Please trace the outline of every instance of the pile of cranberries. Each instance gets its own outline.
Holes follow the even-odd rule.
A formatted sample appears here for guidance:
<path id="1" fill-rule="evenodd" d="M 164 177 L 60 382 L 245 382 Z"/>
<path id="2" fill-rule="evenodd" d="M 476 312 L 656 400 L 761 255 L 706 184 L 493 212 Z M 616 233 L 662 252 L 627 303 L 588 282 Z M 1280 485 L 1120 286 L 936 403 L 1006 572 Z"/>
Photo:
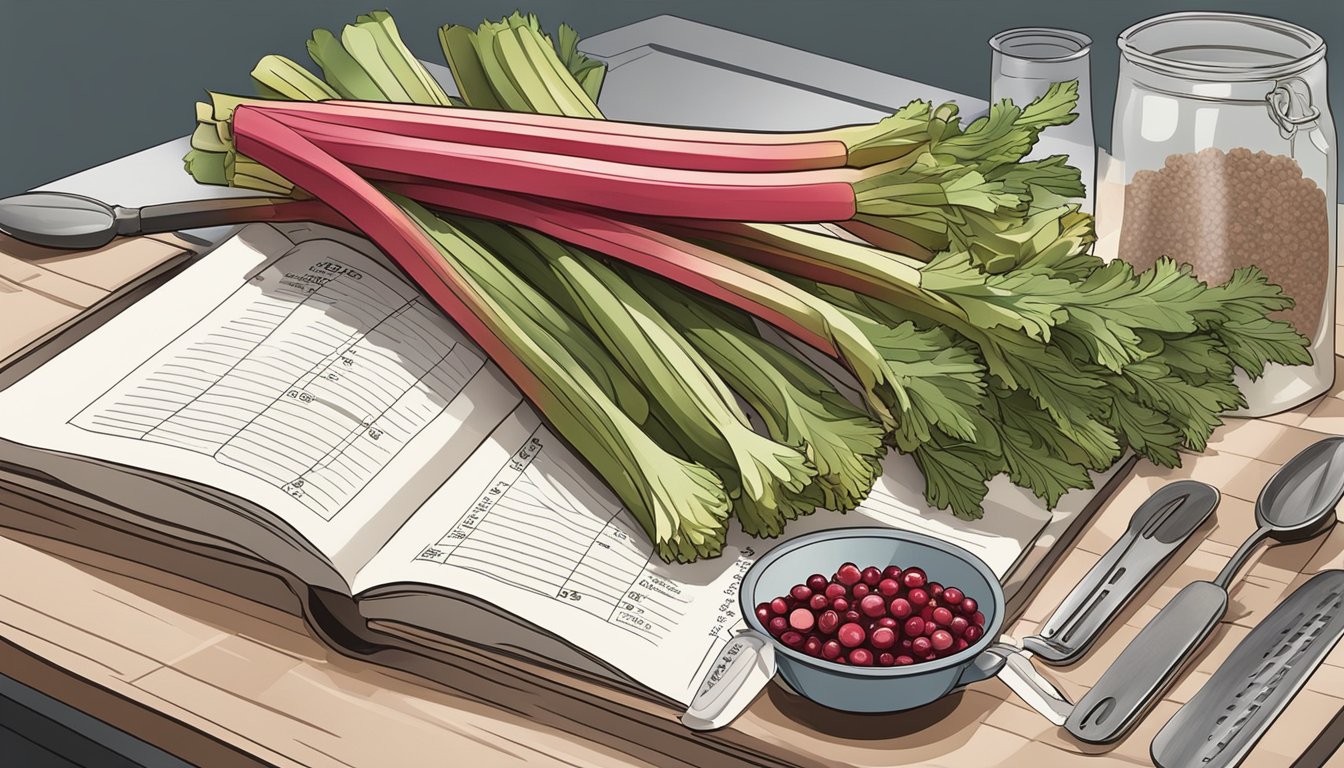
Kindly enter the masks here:
<path id="1" fill-rule="evenodd" d="M 915 567 L 903 569 L 896 566 L 860 568 L 853 563 L 844 563 L 830 579 L 814 573 L 804 583 L 795 585 L 787 594 L 756 606 L 756 616 L 769 633 L 789 648 L 836 663 L 860 666 L 899 666 L 934 660 L 965 649 L 984 635 L 985 617 L 974 598 L 965 595 L 960 589 L 928 581 L 925 571 Z"/>

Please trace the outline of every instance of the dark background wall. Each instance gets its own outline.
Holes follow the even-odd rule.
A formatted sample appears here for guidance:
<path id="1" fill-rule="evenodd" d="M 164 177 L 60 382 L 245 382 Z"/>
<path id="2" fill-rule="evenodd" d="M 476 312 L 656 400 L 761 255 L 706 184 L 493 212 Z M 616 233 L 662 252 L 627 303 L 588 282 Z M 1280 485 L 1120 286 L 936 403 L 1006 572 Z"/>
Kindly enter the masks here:
<path id="1" fill-rule="evenodd" d="M 1272 15 L 1302 24 L 1324 35 L 1331 49 L 1344 51 L 1344 4 L 1336 0 L 1204 0 L 1017 0 L 539 0 L 19 0 L 0 0 L 0 195 L 13 193 L 190 131 L 192 104 L 205 88 L 251 93 L 247 72 L 261 55 L 280 52 L 308 64 L 303 43 L 314 26 L 339 27 L 359 13 L 383 6 L 392 11 L 411 49 L 422 58 L 442 61 L 434 31 L 443 22 L 473 23 L 523 7 L 539 14 L 549 29 L 564 20 L 588 36 L 657 14 L 672 13 L 977 96 L 988 96 L 989 51 L 985 40 L 997 31 L 1014 26 L 1063 26 L 1085 32 L 1094 39 L 1092 79 L 1098 140 L 1107 145 L 1117 65 L 1115 35 L 1136 20 L 1172 10 L 1232 10 Z M 1330 95 L 1339 122 L 1344 116 L 1344 64 L 1336 64 Z"/>

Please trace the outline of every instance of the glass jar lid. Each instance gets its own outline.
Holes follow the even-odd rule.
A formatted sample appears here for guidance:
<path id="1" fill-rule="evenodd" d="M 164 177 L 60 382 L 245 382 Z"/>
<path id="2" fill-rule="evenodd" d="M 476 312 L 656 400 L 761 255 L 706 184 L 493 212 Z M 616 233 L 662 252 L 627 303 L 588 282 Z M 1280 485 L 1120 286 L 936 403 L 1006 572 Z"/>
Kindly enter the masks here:
<path id="1" fill-rule="evenodd" d="M 1134 25 L 1119 35 L 1118 46 L 1125 59 L 1142 67 L 1162 74 L 1190 79 L 1232 82 L 1271 80 L 1297 74 L 1324 58 L 1326 45 L 1323 39 L 1314 32 L 1282 20 L 1244 14 L 1212 12 L 1181 12 L 1154 17 Z"/>

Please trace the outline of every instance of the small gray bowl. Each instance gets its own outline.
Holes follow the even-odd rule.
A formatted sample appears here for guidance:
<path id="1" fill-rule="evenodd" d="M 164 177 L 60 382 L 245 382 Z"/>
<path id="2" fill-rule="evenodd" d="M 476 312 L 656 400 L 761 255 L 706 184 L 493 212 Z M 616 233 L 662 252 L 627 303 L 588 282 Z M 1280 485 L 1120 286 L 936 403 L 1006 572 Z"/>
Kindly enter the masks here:
<path id="1" fill-rule="evenodd" d="M 745 622 L 774 645 L 779 675 L 798 693 L 826 707 L 849 712 L 876 713 L 912 709 L 934 701 L 963 686 L 993 676 L 1002 665 L 1002 659 L 982 652 L 996 642 L 1002 629 L 1005 601 L 998 579 L 982 560 L 961 547 L 921 534 L 885 528 L 847 528 L 807 534 L 777 546 L 758 559 L 744 576 L 739 597 Z M 986 618 L 983 637 L 963 651 L 937 660 L 898 667 L 859 667 L 837 664 L 790 648 L 774 639 L 756 617 L 754 606 L 785 594 L 813 573 L 832 574 L 845 562 L 866 566 L 920 567 L 931 581 L 957 587 L 977 601 Z"/>

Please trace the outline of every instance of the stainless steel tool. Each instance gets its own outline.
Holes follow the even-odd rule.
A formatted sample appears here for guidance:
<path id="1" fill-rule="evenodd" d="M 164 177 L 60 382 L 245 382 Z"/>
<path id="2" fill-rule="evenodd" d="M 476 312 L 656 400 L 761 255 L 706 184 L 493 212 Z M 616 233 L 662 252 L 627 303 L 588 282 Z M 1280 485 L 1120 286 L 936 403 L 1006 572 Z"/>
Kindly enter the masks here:
<path id="1" fill-rule="evenodd" d="M 1064 726 L 1076 739 L 1091 743 L 1110 743 L 1120 738 L 1170 683 L 1185 662 L 1227 611 L 1229 585 L 1242 565 L 1264 539 L 1271 537 L 1281 542 L 1299 541 L 1319 534 L 1335 522 L 1334 509 L 1344 494 L 1344 438 L 1334 437 L 1313 444 L 1282 466 L 1266 484 L 1256 501 L 1255 514 L 1259 529 L 1243 544 L 1213 581 L 1195 581 L 1183 588 L 1131 642 L 1068 716 Z"/>
<path id="2" fill-rule="evenodd" d="M 1168 721 L 1152 742 L 1151 755 L 1158 768 L 1179 768 L 1196 765 L 1206 768 L 1227 768 L 1238 765 L 1315 671 L 1344 634 L 1344 569 L 1320 572 L 1289 595 L 1244 638 L 1202 688 Z"/>

